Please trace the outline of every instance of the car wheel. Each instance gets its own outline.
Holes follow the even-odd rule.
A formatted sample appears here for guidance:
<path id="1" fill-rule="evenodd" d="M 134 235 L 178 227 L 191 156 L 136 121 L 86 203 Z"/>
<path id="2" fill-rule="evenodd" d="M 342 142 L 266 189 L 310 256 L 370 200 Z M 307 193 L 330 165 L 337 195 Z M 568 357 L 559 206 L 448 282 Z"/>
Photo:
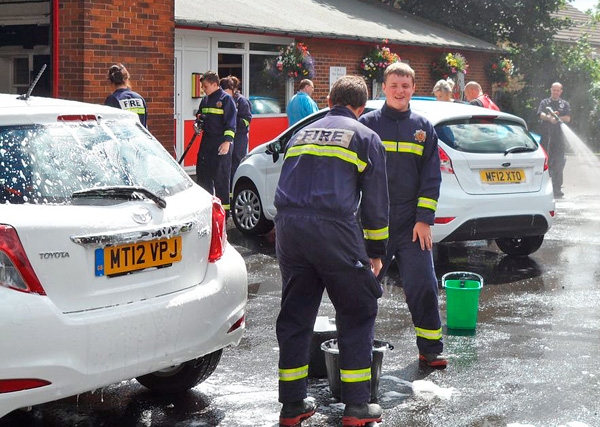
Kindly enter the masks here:
<path id="1" fill-rule="evenodd" d="M 543 235 L 538 236 L 530 236 L 518 238 L 508 238 L 496 239 L 495 242 L 501 251 L 508 255 L 517 256 L 527 256 L 539 249 L 544 239 Z"/>
<path id="2" fill-rule="evenodd" d="M 138 382 L 152 391 L 160 393 L 179 393 L 187 391 L 208 378 L 215 370 L 221 358 L 222 350 L 219 350 L 202 357 L 171 367 L 135 378 Z"/>
<path id="3" fill-rule="evenodd" d="M 233 222 L 240 232 L 247 235 L 257 235 L 264 234 L 272 230 L 274 226 L 273 222 L 265 218 L 260 198 L 255 186 L 249 182 L 245 182 L 236 187 L 233 198 L 232 215 Z"/>

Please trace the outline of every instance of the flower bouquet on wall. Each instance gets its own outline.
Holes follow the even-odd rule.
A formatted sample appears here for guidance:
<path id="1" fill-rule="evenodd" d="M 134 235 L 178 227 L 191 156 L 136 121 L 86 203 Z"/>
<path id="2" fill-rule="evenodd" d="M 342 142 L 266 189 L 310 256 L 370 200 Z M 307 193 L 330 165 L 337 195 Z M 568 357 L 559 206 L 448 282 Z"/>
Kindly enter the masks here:
<path id="1" fill-rule="evenodd" d="M 268 74 L 272 77 L 283 80 L 310 79 L 314 78 L 315 72 L 314 60 L 305 44 L 301 43 L 293 43 L 280 49 L 277 56 L 266 61 L 265 67 Z"/>
<path id="2" fill-rule="evenodd" d="M 444 53 L 436 60 L 432 61 L 431 66 L 432 75 L 436 81 L 442 79 L 451 79 L 455 83 L 453 95 L 455 99 L 462 99 L 465 85 L 465 77 L 469 65 L 463 54 L 449 52 L 448 53 Z"/>
<path id="3" fill-rule="evenodd" d="M 512 60 L 504 57 L 501 57 L 490 63 L 487 69 L 487 74 L 495 88 L 503 88 L 509 85 L 510 79 L 513 74 L 514 66 Z"/>
<path id="4" fill-rule="evenodd" d="M 450 78 L 454 80 L 460 74 L 466 74 L 469 66 L 465 57 L 459 53 L 444 53 L 436 60 L 432 61 L 431 66 L 432 74 L 435 80 L 446 79 Z"/>
<path id="5" fill-rule="evenodd" d="M 371 80 L 377 82 L 383 82 L 383 74 L 385 70 L 390 64 L 401 61 L 399 55 L 391 52 L 389 48 L 384 46 L 382 47 L 377 46 L 369 52 L 361 61 L 359 67 L 361 73 L 366 80 Z"/>

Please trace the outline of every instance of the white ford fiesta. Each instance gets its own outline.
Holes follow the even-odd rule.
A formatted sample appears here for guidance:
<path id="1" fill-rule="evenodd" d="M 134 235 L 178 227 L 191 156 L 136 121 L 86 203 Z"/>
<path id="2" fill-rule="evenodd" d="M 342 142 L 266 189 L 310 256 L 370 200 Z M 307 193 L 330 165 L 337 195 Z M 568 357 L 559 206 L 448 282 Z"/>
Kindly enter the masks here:
<path id="1" fill-rule="evenodd" d="M 442 177 L 441 192 L 434 226 L 432 230 L 434 242 L 444 242 L 482 240 L 495 240 L 500 250 L 510 255 L 526 256 L 539 249 L 546 233 L 552 225 L 555 207 L 551 181 L 549 177 L 547 155 L 527 130 L 526 122 L 516 116 L 471 105 L 419 99 L 413 99 L 410 104 L 412 110 L 428 118 L 434 125 L 438 135 Z M 294 134 L 307 125 L 324 116 L 327 110 L 321 110 L 296 124 L 271 141 L 253 149 L 241 163 L 235 174 L 233 186 L 232 217 L 235 225 L 241 232 L 249 235 L 266 233 L 273 228 L 273 219 L 276 213 L 273 202 L 286 145 Z M 383 100 L 368 101 L 366 111 L 381 108 Z"/>
<path id="2" fill-rule="evenodd" d="M 204 380 L 215 370 L 224 347 L 239 344 L 244 332 L 247 295 L 246 265 L 238 252 L 227 243 L 224 211 L 218 200 L 196 185 L 156 139 L 140 124 L 137 115 L 110 107 L 53 99 L 1 94 L 0 99 L 0 362 L 0 418 L 15 409 L 47 402 L 134 378 L 146 387 L 159 392 L 183 392 Z"/>

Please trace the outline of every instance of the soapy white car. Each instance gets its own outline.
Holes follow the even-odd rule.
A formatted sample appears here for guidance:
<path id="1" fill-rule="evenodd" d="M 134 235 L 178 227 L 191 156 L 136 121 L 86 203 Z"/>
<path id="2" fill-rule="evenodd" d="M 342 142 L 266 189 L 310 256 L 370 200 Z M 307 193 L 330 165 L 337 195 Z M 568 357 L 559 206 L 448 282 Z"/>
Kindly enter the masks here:
<path id="1" fill-rule="evenodd" d="M 110 107 L 53 99 L 1 94 L 0 99 L 0 339 L 1 346 L 0 381 L 0 417 L 16 409 L 59 399 L 134 378 L 150 389 L 161 392 L 182 392 L 204 380 L 215 370 L 224 347 L 238 344 L 244 332 L 247 295 L 246 265 L 238 252 L 226 240 L 225 213 L 219 201 L 195 184 L 159 142 L 140 124 L 136 114 Z"/>

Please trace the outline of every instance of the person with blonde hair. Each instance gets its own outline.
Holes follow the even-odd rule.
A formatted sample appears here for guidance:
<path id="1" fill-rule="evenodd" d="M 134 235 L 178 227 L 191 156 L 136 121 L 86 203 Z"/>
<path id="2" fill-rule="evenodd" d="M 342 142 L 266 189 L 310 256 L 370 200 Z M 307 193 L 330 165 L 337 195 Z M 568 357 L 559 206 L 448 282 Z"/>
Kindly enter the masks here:
<path id="1" fill-rule="evenodd" d="M 454 100 L 452 95 L 455 84 L 451 79 L 440 79 L 434 86 L 432 92 L 438 101 L 454 102 Z"/>

